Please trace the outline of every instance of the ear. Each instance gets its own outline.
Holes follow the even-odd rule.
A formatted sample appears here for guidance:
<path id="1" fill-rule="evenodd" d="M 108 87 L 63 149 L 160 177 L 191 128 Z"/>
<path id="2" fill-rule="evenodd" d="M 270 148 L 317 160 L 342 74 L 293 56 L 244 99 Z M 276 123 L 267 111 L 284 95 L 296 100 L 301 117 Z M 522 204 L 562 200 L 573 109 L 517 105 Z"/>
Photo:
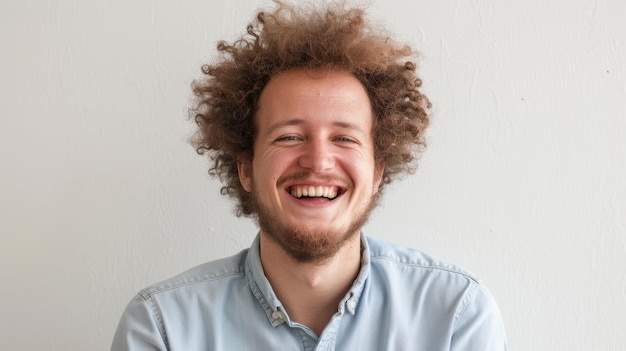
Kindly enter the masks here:
<path id="1" fill-rule="evenodd" d="M 374 194 L 378 193 L 381 184 L 383 179 L 384 169 L 385 169 L 384 162 L 380 161 L 382 162 L 377 163 L 375 167 L 374 173 L 373 190 Z"/>
<path id="2" fill-rule="evenodd" d="M 252 163 L 249 157 L 245 156 L 241 156 L 237 158 L 237 168 L 240 181 L 242 186 L 247 192 L 251 192 L 252 186 L 251 187 L 252 181 Z"/>

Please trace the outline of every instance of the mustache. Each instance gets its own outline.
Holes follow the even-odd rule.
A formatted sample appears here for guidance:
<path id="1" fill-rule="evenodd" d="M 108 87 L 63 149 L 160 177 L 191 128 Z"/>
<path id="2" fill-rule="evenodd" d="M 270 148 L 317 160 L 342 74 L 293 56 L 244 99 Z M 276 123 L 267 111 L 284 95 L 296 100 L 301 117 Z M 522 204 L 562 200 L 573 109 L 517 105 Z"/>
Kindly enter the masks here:
<path id="1" fill-rule="evenodd" d="M 297 172 L 280 177 L 277 183 L 280 186 L 282 186 L 286 183 L 299 182 L 314 182 L 332 184 L 349 184 L 344 178 L 335 175 L 327 174 L 315 174 L 311 172 L 305 171 L 299 171 Z"/>

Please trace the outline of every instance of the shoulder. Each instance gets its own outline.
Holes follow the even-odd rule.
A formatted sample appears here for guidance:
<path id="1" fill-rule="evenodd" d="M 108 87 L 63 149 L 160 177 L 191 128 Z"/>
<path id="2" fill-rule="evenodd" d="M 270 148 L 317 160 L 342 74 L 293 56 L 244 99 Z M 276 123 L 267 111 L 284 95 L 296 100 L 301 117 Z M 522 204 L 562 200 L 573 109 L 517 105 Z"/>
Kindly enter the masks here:
<path id="1" fill-rule="evenodd" d="M 480 281 L 475 275 L 456 264 L 446 260 L 430 255 L 419 250 L 410 248 L 387 242 L 382 240 L 366 237 L 369 246 L 371 263 L 374 268 L 382 265 L 404 270 L 408 269 L 418 272 L 435 272 L 447 275 L 458 276 L 458 278 L 466 279 L 479 285 Z"/>
<path id="2" fill-rule="evenodd" d="M 235 255 L 202 264 L 192 268 L 182 273 L 147 287 L 139 291 L 138 295 L 145 299 L 149 299 L 155 295 L 166 292 L 196 285 L 210 284 L 214 283 L 219 284 L 227 280 L 237 279 L 244 276 L 245 264 L 248 248 Z"/>
<path id="3" fill-rule="evenodd" d="M 175 329 L 185 325 L 203 326 L 207 320 L 217 320 L 225 315 L 224 310 L 227 306 L 219 301 L 225 301 L 236 292 L 243 290 L 241 286 L 246 284 L 245 265 L 248 249 L 233 256 L 206 263 L 195 267 L 173 277 L 152 285 L 139 291 L 127 306 L 121 318 L 113 343 L 112 349 L 125 350 L 131 348 L 144 350 L 187 349 L 175 346 L 186 342 L 195 343 L 209 335 L 204 328 L 191 328 L 184 334 L 190 338 L 184 340 L 174 334 L 168 336 L 167 330 L 171 328 Z"/>
<path id="4" fill-rule="evenodd" d="M 456 346 L 450 349 L 459 350 L 506 350 L 506 337 L 500 312 L 495 300 L 483 282 L 478 277 L 461 267 L 449 261 L 432 256 L 421 251 L 367 237 L 368 246 L 370 251 L 372 286 L 381 296 L 393 296 L 385 307 L 391 309 L 395 308 L 395 315 L 400 315 L 406 311 L 411 311 L 411 317 L 418 315 L 424 316 L 434 325 L 438 325 L 441 330 L 449 328 L 450 335 L 454 335 Z"/>

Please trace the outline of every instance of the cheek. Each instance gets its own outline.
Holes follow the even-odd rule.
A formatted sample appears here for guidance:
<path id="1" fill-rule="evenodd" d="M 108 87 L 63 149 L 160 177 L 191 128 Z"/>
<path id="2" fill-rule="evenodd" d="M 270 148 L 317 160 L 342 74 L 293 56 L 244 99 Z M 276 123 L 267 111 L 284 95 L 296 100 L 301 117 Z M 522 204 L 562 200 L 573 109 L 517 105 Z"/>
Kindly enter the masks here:
<path id="1" fill-rule="evenodd" d="M 287 167 L 291 159 L 285 153 L 275 152 L 267 152 L 256 156 L 253 162 L 254 171 L 257 179 L 261 177 L 266 181 L 275 181 Z"/>
<path id="2" fill-rule="evenodd" d="M 365 183 L 363 185 L 375 183 L 377 182 L 377 177 L 379 173 L 375 166 L 373 159 L 360 155 L 360 157 L 345 158 L 342 163 L 343 163 L 345 171 L 351 176 L 355 182 L 360 182 Z"/>

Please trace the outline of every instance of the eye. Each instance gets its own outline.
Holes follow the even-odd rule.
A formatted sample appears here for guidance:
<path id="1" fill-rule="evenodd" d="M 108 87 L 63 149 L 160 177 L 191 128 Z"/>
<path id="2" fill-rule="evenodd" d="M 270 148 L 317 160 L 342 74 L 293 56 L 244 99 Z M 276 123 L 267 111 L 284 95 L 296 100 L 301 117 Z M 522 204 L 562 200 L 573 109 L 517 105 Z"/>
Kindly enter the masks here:
<path id="1" fill-rule="evenodd" d="M 353 139 L 348 137 L 343 137 L 337 137 L 333 140 L 344 143 L 357 143 L 357 141 Z"/>
<path id="2" fill-rule="evenodd" d="M 287 136 L 282 136 L 277 138 L 276 141 L 280 142 L 281 141 L 296 141 L 301 139 L 297 136 L 293 135 L 285 135 Z"/>

